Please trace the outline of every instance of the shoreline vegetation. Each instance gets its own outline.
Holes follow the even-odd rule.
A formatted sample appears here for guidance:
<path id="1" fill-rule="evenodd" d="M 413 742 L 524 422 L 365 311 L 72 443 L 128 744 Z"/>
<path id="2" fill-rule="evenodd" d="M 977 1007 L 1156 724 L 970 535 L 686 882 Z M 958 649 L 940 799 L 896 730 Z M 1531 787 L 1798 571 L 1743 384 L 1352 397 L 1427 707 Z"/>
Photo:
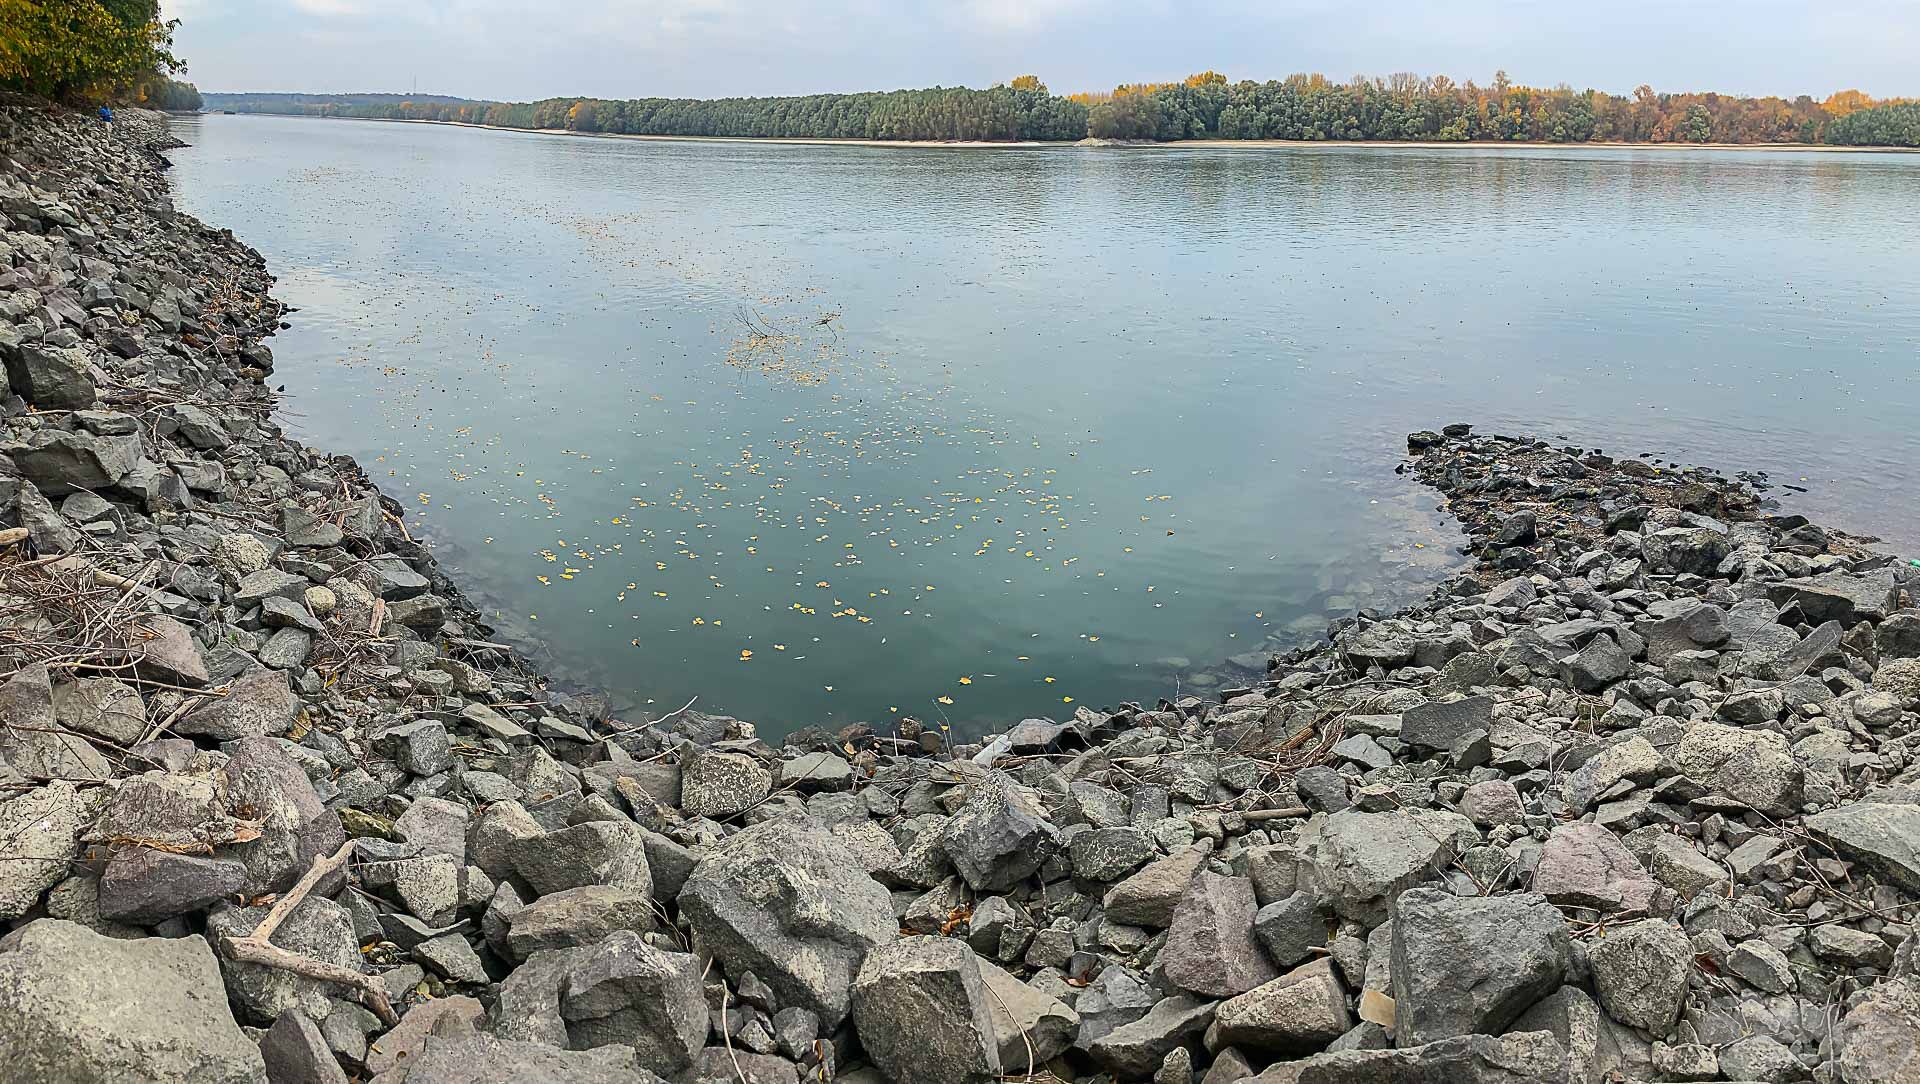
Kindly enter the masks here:
<path id="1" fill-rule="evenodd" d="M 1647 143 L 1591 141 L 1577 144 L 1558 142 L 1476 140 L 1462 141 L 1199 139 L 1170 142 L 1087 138 L 1079 141 L 899 140 L 859 138 L 653 135 L 559 129 L 526 129 L 466 121 L 250 112 L 243 115 L 365 121 L 375 123 L 435 125 L 528 135 L 616 139 L 639 141 L 804 146 L 833 146 L 911 149 L 1059 150 L 1078 149 L 1181 149 L 1206 148 L 1300 150 L 1319 148 L 1355 148 L 1449 150 L 1494 149 L 1529 150 L 1597 149 L 1665 152 L 1711 150 L 1751 152 L 1808 152 L 1870 154 L 1920 154 L 1920 147 L 1802 143 Z"/>
<path id="2" fill-rule="evenodd" d="M 77 1080 L 555 1082 L 990 1084 L 997 1080 L 1301 1082 L 1825 1079 L 1850 1084 L 1902 1079 L 1920 1045 L 1920 763 L 1920 570 L 1770 505 L 1762 481 L 1447 426 L 1409 435 L 1400 471 L 1445 499 L 1474 563 L 1403 611 L 1350 613 L 1243 687 L 1015 721 L 975 742 L 914 721 L 768 734 L 703 702 L 657 715 L 615 714 L 596 696 L 562 694 L 500 643 L 357 463 L 284 436 L 269 338 L 287 315 L 261 255 L 171 205 L 158 116 L 128 109 L 112 126 L 64 110 L 0 107 L 0 303 L 11 316 L 0 344 L 0 830 L 0 1078 Z"/>
<path id="3" fill-rule="evenodd" d="M 522 103 L 386 94 L 211 93 L 203 96 L 210 110 L 311 116 L 451 122 L 506 129 L 623 135 L 784 140 L 864 140 L 885 143 L 1073 143 L 1088 139 L 1166 143 L 1228 141 L 1635 145 L 1880 146 L 1920 147 L 1920 103 L 1910 99 L 1877 100 L 1851 89 L 1824 98 L 1741 97 L 1708 93 L 1660 93 L 1641 85 L 1631 96 L 1515 85 L 1499 72 L 1490 86 L 1405 75 L 1338 83 L 1317 75 L 1231 83 L 1214 71 L 1173 83 L 1124 85 L 1102 94 L 1055 95 L 1033 75 L 982 90 L 963 87 L 761 98 L 639 99 L 554 98 Z"/>

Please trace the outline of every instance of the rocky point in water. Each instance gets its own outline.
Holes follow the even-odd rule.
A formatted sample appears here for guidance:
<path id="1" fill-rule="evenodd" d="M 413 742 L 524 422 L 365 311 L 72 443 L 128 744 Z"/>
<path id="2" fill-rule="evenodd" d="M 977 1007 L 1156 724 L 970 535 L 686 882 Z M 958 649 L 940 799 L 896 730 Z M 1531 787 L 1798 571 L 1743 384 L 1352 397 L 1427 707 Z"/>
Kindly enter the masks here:
<path id="1" fill-rule="evenodd" d="M 283 316 L 257 254 L 169 205 L 156 118 L 127 110 L 111 128 L 53 109 L 6 106 L 0 122 L 0 842 L 0 1080 L 443 1083 L 507 1081 L 1181 1084 L 1742 1080 L 1877 1084 L 1920 1079 L 1920 988 L 1911 918 L 1920 892 L 1920 619 L 1913 568 L 1769 505 L 1728 478 L 1452 427 L 1412 435 L 1406 472 L 1439 492 L 1465 529 L 1473 566 L 1401 613 L 1350 615 L 1243 687 L 1010 724 L 1005 739 L 947 749 L 861 726 L 764 741 L 749 721 L 695 712 L 616 719 L 594 697 L 560 695 L 493 636 L 355 463 L 290 441 L 277 425 L 267 338 Z"/>

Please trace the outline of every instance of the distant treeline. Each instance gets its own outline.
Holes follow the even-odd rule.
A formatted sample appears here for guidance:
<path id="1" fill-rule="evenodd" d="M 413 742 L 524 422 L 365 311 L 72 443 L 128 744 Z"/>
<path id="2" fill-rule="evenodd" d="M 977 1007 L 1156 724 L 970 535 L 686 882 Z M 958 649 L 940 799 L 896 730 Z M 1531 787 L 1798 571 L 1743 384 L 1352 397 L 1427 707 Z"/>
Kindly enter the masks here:
<path id="1" fill-rule="evenodd" d="M 1735 97 L 1710 93 L 1664 94 L 1642 85 L 1631 96 L 1515 85 L 1499 72 L 1489 86 L 1407 75 L 1335 82 L 1318 75 L 1296 75 L 1280 81 L 1231 83 L 1216 72 L 1204 72 L 1177 83 L 1124 85 L 1109 93 L 1055 96 L 1033 75 L 984 90 L 954 88 L 768 98 L 610 100 L 559 98 L 526 103 L 489 102 L 431 96 L 208 94 L 208 107 L 244 112 L 463 122 L 510 128 L 651 135 L 905 140 L 1070 141 L 1087 137 L 1161 141 L 1200 139 L 1689 143 L 1807 143 L 1920 146 L 1920 104 L 1901 99 L 1877 101 L 1855 90 L 1826 98 Z"/>
<path id="2" fill-rule="evenodd" d="M 511 128 L 650 135 L 903 140 L 1072 141 L 1087 136 L 1087 106 L 1038 90 L 1002 86 L 984 90 L 951 88 L 773 98 L 599 100 L 565 98 L 526 103 L 488 102 L 372 95 L 331 96 L 244 94 L 207 94 L 209 107 L 244 112 L 464 122 Z"/>

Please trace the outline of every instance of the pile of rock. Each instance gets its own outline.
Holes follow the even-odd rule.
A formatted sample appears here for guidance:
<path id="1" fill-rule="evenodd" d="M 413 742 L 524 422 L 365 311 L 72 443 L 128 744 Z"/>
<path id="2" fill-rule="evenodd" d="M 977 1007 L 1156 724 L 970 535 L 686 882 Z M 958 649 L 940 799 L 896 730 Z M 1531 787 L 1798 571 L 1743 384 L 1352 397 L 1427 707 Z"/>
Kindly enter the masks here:
<path id="1" fill-rule="evenodd" d="M 280 318 L 257 255 L 169 208 L 152 157 L 127 134 L 51 111 L 0 109 L 0 301 L 7 404 L 0 440 L 0 923 L 0 1079 L 455 1083 L 497 1081 L 975 1084 L 996 1079 L 1165 1084 L 1683 1080 L 1892 1082 L 1920 1076 L 1920 989 L 1912 924 L 1920 886 L 1920 623 L 1913 569 L 1793 517 L 1769 516 L 1751 488 L 1711 475 L 1449 429 L 1414 435 L 1409 470 L 1441 492 L 1466 528 L 1476 564 L 1412 610 L 1340 619 L 1326 642 L 1278 659 L 1257 686 L 1020 724 L 982 744 L 949 748 L 931 734 L 804 730 L 773 746 L 749 722 L 695 712 L 619 721 L 591 698 L 555 696 L 490 635 L 352 462 L 299 447 L 273 425 L 266 336 Z"/>

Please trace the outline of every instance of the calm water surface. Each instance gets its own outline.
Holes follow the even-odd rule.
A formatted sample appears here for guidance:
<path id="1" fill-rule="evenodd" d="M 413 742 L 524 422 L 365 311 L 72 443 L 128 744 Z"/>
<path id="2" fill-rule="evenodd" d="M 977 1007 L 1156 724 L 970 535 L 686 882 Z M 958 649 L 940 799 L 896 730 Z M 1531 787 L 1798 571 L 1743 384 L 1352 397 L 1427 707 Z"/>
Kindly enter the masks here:
<path id="1" fill-rule="evenodd" d="M 1394 469 L 1405 432 L 1454 420 L 1774 475 L 1795 509 L 1908 546 L 1920 542 L 1914 491 L 1920 410 L 1920 157 L 1782 152 L 1354 149 L 960 150 L 646 142 L 322 120 L 210 115 L 179 122 L 178 202 L 261 249 L 299 312 L 274 344 L 296 431 L 314 445 L 358 456 L 510 635 L 537 648 L 563 678 L 609 690 L 630 711 L 699 705 L 759 720 L 767 730 L 908 715 L 963 727 L 1234 682 L 1235 666 L 1356 606 L 1409 602 L 1449 566 L 1455 532 Z"/>

